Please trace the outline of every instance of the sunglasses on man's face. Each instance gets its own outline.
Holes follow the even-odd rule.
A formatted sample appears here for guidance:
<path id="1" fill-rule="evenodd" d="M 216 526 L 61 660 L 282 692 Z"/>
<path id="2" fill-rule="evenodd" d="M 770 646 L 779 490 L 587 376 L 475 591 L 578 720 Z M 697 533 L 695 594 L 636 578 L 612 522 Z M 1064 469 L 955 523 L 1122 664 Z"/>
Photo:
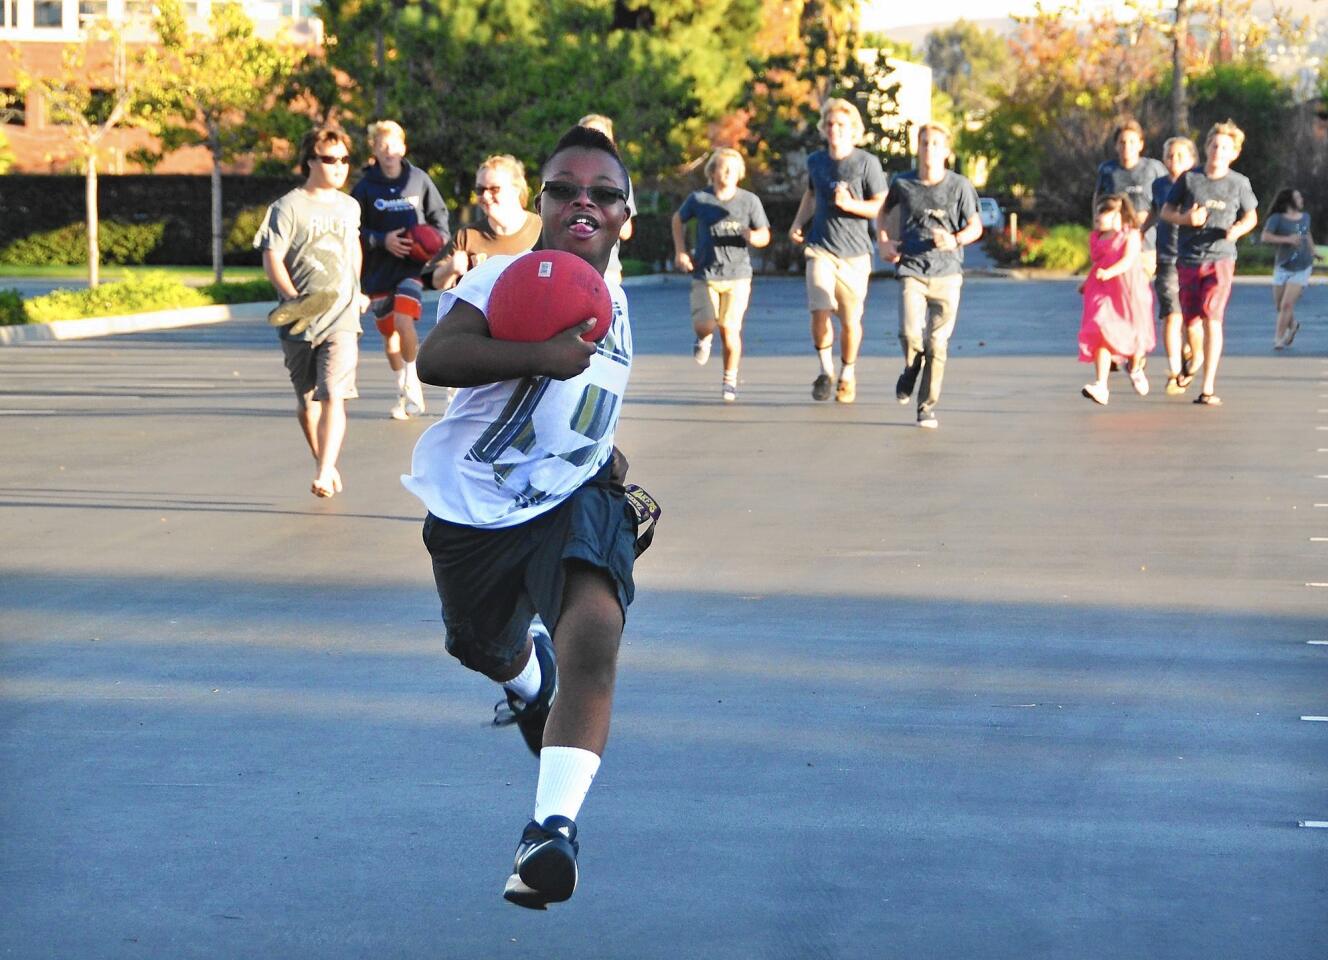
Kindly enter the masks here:
<path id="1" fill-rule="evenodd" d="M 313 158 L 325 165 L 349 164 L 350 158 L 345 155 L 337 156 L 316 154 Z"/>
<path id="2" fill-rule="evenodd" d="M 628 194 L 619 188 L 610 186 L 599 185 L 585 186 L 566 181 L 545 181 L 541 191 L 556 202 L 565 203 L 577 198 L 584 192 L 593 203 L 601 207 L 607 207 L 616 202 L 625 202 Z"/>

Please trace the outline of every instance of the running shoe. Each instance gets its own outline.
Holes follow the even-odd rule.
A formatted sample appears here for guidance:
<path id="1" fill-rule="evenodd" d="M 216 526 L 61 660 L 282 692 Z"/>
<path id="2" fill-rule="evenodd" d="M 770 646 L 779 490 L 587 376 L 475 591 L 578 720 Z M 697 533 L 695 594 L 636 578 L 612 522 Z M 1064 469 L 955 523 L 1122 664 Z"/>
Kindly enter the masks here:
<path id="1" fill-rule="evenodd" d="M 816 401 L 828 401 L 831 397 L 833 389 L 833 382 L 830 376 L 826 374 L 820 374 L 815 379 L 812 386 L 812 398 Z"/>
<path id="2" fill-rule="evenodd" d="M 856 383 L 855 379 L 850 379 L 846 380 L 841 378 L 838 382 L 835 397 L 836 402 L 841 403 L 854 403 L 856 396 Z"/>
<path id="3" fill-rule="evenodd" d="M 1081 392 L 1083 396 L 1101 405 L 1107 405 L 1109 401 L 1109 391 L 1106 385 L 1093 382 L 1083 386 Z"/>
<path id="4" fill-rule="evenodd" d="M 735 402 L 737 399 L 737 394 L 736 385 L 725 382 L 722 386 L 721 392 L 722 400 L 727 403 Z"/>
<path id="5" fill-rule="evenodd" d="M 897 380 L 896 387 L 896 397 L 898 404 L 905 405 L 910 401 L 916 380 L 916 375 L 912 368 L 906 368 Z"/>
<path id="6" fill-rule="evenodd" d="M 511 691 L 506 691 L 506 699 L 495 705 L 492 725 L 496 727 L 516 724 L 528 748 L 537 758 L 540 754 L 545 726 L 557 689 L 557 665 L 551 637 L 542 623 L 534 623 L 530 630 L 533 654 L 537 657 L 541 672 L 541 686 L 536 698 L 528 703 Z"/>
<path id="7" fill-rule="evenodd" d="M 409 420 L 412 416 L 409 403 L 404 392 L 399 394 L 395 404 L 389 409 L 389 415 L 392 419 L 400 421 Z"/>
<path id="8" fill-rule="evenodd" d="M 549 903 L 567 901 L 574 893 L 578 879 L 577 860 L 578 848 L 576 823 L 562 816 L 550 816 L 541 824 L 533 820 L 526 826 L 515 853 L 513 871 L 506 884 L 504 898 L 517 905 L 531 909 L 544 910 Z"/>
<path id="9" fill-rule="evenodd" d="M 1128 375 L 1132 386 L 1136 393 L 1140 396 L 1147 396 L 1150 388 L 1146 374 L 1142 366 L 1137 369 L 1129 371 Z"/>
<path id="10" fill-rule="evenodd" d="M 920 411 L 917 420 L 917 427 L 925 429 L 937 429 L 939 425 L 938 420 L 934 412 L 930 411 Z"/>
<path id="11" fill-rule="evenodd" d="M 699 338 L 695 340 L 693 347 L 693 355 L 695 362 L 699 365 L 703 366 L 707 363 L 711 353 L 713 335 L 703 338 Z"/>

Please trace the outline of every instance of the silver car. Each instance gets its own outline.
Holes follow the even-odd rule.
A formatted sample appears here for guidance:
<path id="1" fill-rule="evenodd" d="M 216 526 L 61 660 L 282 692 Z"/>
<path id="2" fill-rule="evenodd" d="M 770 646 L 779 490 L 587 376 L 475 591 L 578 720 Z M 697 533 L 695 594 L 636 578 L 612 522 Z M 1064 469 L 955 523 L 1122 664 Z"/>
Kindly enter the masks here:
<path id="1" fill-rule="evenodd" d="M 1005 216 L 995 199 L 987 197 L 979 197 L 979 214 L 981 222 L 985 230 L 992 230 L 999 231 L 1003 229 L 1005 224 Z"/>

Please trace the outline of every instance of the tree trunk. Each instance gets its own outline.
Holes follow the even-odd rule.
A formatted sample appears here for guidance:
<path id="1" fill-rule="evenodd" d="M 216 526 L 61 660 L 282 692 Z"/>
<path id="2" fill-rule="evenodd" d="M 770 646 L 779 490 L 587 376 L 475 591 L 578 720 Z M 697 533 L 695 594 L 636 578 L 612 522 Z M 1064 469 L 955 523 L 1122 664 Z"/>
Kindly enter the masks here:
<path id="1" fill-rule="evenodd" d="M 1172 65 L 1172 114 L 1173 136 L 1188 136 L 1189 123 L 1187 101 L 1186 80 L 1183 61 L 1185 41 L 1188 30 L 1188 17 L 1187 0 L 1177 0 L 1173 38 Z"/>
<path id="2" fill-rule="evenodd" d="M 100 258 L 98 234 L 97 160 L 95 149 L 88 152 L 85 182 L 85 214 L 87 237 L 88 283 L 90 290 L 99 286 L 99 264 Z"/>
<path id="3" fill-rule="evenodd" d="M 383 26 L 381 22 L 376 25 L 375 46 L 375 120 L 382 120 L 386 111 L 385 69 L 385 46 Z"/>
<path id="4" fill-rule="evenodd" d="M 214 282 L 219 283 L 223 282 L 223 235 L 221 161 L 221 146 L 218 132 L 214 126 L 210 131 L 209 142 L 213 163 L 211 173 L 211 220 L 212 260 L 214 275 Z"/>

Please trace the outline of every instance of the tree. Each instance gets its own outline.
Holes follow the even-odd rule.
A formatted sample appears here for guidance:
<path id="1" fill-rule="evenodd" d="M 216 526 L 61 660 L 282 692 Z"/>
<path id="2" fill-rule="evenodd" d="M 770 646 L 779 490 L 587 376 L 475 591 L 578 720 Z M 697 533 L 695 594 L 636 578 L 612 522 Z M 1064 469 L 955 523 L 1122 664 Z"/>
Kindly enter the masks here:
<path id="1" fill-rule="evenodd" d="M 22 69 L 18 71 L 17 97 L 35 92 L 55 122 L 64 125 L 76 151 L 85 176 L 85 215 L 89 288 L 99 286 L 100 250 L 99 246 L 98 171 L 100 152 L 110 132 L 118 128 L 145 124 L 137 98 L 149 84 L 149 71 L 142 56 L 130 57 L 119 29 L 103 21 L 88 25 L 83 41 L 66 46 L 61 53 L 61 67 L 54 76 L 37 75 Z"/>
<path id="2" fill-rule="evenodd" d="M 254 36 L 253 24 L 237 2 L 213 4 L 207 33 L 190 32 L 179 0 L 160 0 L 155 25 L 161 48 L 156 53 L 160 79 L 150 98 L 157 134 L 166 153 L 190 145 L 205 145 L 211 157 L 211 231 L 213 270 L 217 283 L 223 278 L 222 165 L 257 148 L 263 139 L 263 125 L 257 121 L 273 105 L 274 95 L 293 68 L 297 53 Z"/>
<path id="3" fill-rule="evenodd" d="M 964 120 L 983 117 L 995 107 L 1001 94 L 1009 87 L 1012 77 L 1010 49 L 1004 38 L 961 18 L 950 26 L 933 31 L 926 39 L 925 61 L 933 72 L 933 82 L 937 90 L 948 96 L 956 113 Z"/>

